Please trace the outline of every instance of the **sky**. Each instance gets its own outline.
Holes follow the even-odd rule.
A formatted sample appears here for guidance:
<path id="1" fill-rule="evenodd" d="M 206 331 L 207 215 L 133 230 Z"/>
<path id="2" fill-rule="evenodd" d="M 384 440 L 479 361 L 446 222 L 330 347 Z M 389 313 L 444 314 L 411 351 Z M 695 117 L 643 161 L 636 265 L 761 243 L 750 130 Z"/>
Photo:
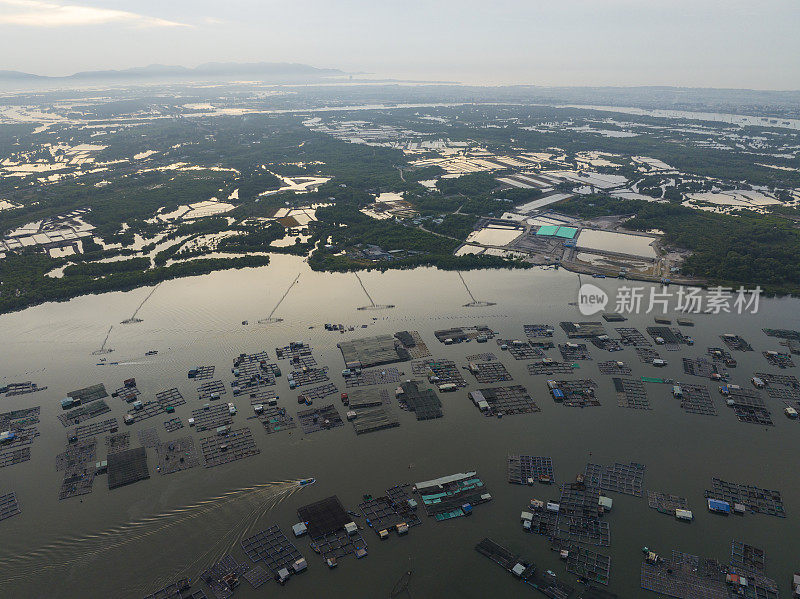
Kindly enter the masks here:
<path id="1" fill-rule="evenodd" d="M 519 84 L 587 86 L 663 85 L 800 90 L 800 0 L 482 0 L 224 0 L 0 0 L 0 70 L 17 70 L 47 75 L 65 75 L 78 71 L 135 67 L 154 63 L 193 66 L 206 62 L 295 62 L 353 72 L 369 72 L 380 78 L 457 81 L 474 84 Z"/>

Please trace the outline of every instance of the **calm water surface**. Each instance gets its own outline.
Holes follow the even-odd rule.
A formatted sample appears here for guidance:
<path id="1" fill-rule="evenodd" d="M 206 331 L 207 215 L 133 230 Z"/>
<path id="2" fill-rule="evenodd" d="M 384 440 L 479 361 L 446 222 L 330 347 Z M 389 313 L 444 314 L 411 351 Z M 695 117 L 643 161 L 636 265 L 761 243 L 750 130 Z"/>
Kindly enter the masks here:
<path id="1" fill-rule="evenodd" d="M 665 370 L 641 365 L 631 348 L 612 355 L 590 346 L 595 361 L 582 363 L 577 375 L 598 380 L 602 406 L 583 410 L 556 405 L 549 397 L 544 377 L 529 377 L 524 366 L 491 343 L 444 346 L 434 339 L 435 329 L 485 323 L 504 337 L 523 338 L 523 324 L 582 319 L 574 306 L 578 277 L 562 271 L 494 271 L 463 274 L 476 299 L 497 302 L 481 309 L 462 306 L 470 299 L 456 273 L 429 269 L 360 275 L 376 303 L 397 305 L 385 311 L 357 311 L 368 302 L 354 275 L 313 273 L 296 257 L 275 256 L 269 267 L 227 272 L 163 283 L 139 312 L 140 324 L 122 325 L 150 291 L 146 289 L 86 297 L 0 316 L 0 381 L 31 380 L 50 387 L 45 392 L 0 400 L 1 411 L 42 405 L 40 432 L 29 462 L 0 469 L 0 492 L 16 491 L 23 514 L 0 523 L 0 589 L 9 597 L 141 597 L 182 576 L 193 577 L 230 549 L 243 562 L 237 539 L 275 523 L 288 532 L 300 505 L 337 493 L 348 509 L 355 509 L 364 493 L 381 494 L 390 486 L 476 468 L 494 499 L 468 517 L 440 523 L 427 519 L 406 537 L 380 541 L 370 530 L 363 533 L 370 550 L 366 560 L 344 559 L 330 572 L 303 538 L 296 544 L 309 560 L 310 570 L 281 589 L 271 583 L 255 592 L 244 582 L 235 595 L 246 598 L 278 593 L 286 597 L 385 597 L 412 560 L 411 592 L 415 597 L 529 596 L 532 592 L 474 550 L 475 543 L 487 535 L 574 583 L 543 537 L 524 534 L 518 516 L 531 497 L 558 498 L 556 487 L 521 487 L 506 483 L 507 453 L 553 456 L 558 481 L 572 480 L 588 461 L 646 463 L 645 488 L 687 496 L 696 519 L 688 526 L 648 508 L 646 499 L 613 494 L 610 589 L 624 597 L 649 596 L 638 587 L 642 545 L 667 553 L 673 549 L 727 560 L 732 538 L 766 548 L 768 573 L 788 596 L 790 574 L 800 568 L 800 483 L 796 474 L 800 424 L 783 418 L 783 403 L 768 399 L 776 426 L 770 429 L 738 422 L 709 381 L 718 417 L 686 415 L 671 396 L 669 385 L 647 385 L 652 411 L 618 408 L 610 377 L 598 373 L 597 361 L 623 358 L 637 375 L 666 376 L 698 384 L 705 381 L 682 374 L 680 356 L 700 356 L 726 332 L 740 333 L 757 351 L 736 354 L 740 366 L 732 371 L 732 382 L 746 385 L 754 370 L 776 372 L 759 352 L 780 347 L 761 327 L 800 328 L 800 302 L 788 299 L 766 300 L 757 316 L 697 316 L 691 333 L 698 343 L 680 352 L 661 352 L 670 363 Z M 234 425 L 251 427 L 261 454 L 210 470 L 200 467 L 163 477 L 155 472 L 156 452 L 148 450 L 151 479 L 108 492 L 104 476 L 95 481 L 94 492 L 79 499 L 57 500 L 62 474 L 54 469 L 54 455 L 64 449 L 67 432 L 58 421 L 59 401 L 68 391 L 103 381 L 109 392 L 133 375 L 146 401 L 162 389 L 177 386 L 188 401 L 176 411 L 184 421 L 201 403 L 185 372 L 195 365 L 216 365 L 216 378 L 230 382 L 232 359 L 242 352 L 269 351 L 292 340 L 308 341 L 342 390 L 342 358 L 335 344 L 347 338 L 417 329 L 435 356 L 465 363 L 465 355 L 494 350 L 519 384 L 525 384 L 543 411 L 496 420 L 482 417 L 467 398 L 467 391 L 480 387 L 465 373 L 469 388 L 443 397 L 445 418 L 420 423 L 403 411 L 399 428 L 356 437 L 350 425 L 306 436 L 299 430 L 266 436 L 242 397 Z M 789 517 L 715 517 L 705 510 L 703 496 L 712 476 L 781 490 Z M 167 435 L 160 416 L 129 427 L 131 446 L 138 446 L 137 430 L 156 426 L 162 441 L 191 433 L 188 427 Z M 294 414 L 298 406 L 286 383 L 287 363 L 281 363 L 284 374 L 277 386 L 281 404 Z M 119 366 L 97 366 L 96 350 L 113 324 L 107 345 Z M 280 484 L 258 491 L 241 489 L 311 476 L 319 482 L 298 490 Z M 284 322 L 260 325 L 299 272 L 300 278 L 276 313 Z M 344 334 L 323 331 L 326 321 L 359 327 Z M 643 330 L 654 322 L 644 314 L 624 324 Z M 127 406 L 117 398 L 106 399 L 120 421 Z M 591 280 L 613 294 L 617 280 Z M 102 435 L 98 440 L 98 460 L 106 456 Z M 555 342 L 565 342 L 565 334 L 556 326 Z M 26 556 L 27 561 L 8 564 L 13 556 Z M 410 375 L 408 362 L 399 367 Z"/>

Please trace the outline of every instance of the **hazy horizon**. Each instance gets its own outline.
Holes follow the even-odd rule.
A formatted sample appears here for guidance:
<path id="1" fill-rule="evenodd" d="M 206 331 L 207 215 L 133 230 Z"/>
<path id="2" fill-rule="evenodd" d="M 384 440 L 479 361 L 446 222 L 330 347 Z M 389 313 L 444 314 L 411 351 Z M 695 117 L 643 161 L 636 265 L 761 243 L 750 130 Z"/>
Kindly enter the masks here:
<path id="1" fill-rule="evenodd" d="M 796 34 L 800 21 L 800 8 L 795 0 L 776 0 L 760 6 L 740 0 L 654 0 L 646 4 L 629 0 L 565 0 L 559 3 L 498 1 L 490 6 L 473 0 L 406 3 L 388 6 L 350 0 L 333 5 L 315 0 L 286 3 L 233 0 L 223 5 L 205 0 L 160 3 L 150 0 L 69 1 L 45 0 L 0 0 L 0 49 L 7 58 L 0 68 L 57 77 L 83 71 L 138 67 L 156 63 L 191 67 L 208 62 L 294 62 L 319 67 L 371 73 L 376 78 L 449 81 L 485 85 L 529 84 L 547 86 L 665 86 L 791 90 L 800 89 L 800 40 Z"/>

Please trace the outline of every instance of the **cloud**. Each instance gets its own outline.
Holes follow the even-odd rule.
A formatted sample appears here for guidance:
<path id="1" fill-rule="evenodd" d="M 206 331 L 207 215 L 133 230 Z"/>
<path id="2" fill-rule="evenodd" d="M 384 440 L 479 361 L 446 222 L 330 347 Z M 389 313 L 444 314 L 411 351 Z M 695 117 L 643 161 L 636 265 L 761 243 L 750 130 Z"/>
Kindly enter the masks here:
<path id="1" fill-rule="evenodd" d="M 74 26 L 87 26 L 114 23 L 121 23 L 141 27 L 186 27 L 186 24 L 126 11 L 95 7 L 56 3 L 38 0 L 0 0 L 0 25 L 13 25 L 48 28 Z"/>

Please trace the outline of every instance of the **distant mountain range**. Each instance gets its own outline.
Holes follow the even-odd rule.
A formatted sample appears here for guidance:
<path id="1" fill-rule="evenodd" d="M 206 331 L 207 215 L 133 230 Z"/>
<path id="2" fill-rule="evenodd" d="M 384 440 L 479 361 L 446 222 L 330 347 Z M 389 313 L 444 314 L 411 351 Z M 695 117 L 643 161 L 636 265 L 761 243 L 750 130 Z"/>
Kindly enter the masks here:
<path id="1" fill-rule="evenodd" d="M 319 79 L 329 77 L 343 76 L 347 73 L 337 69 L 322 69 L 303 64 L 289 63 L 215 63 L 203 64 L 193 68 L 180 66 L 153 64 L 148 66 L 117 70 L 84 71 L 65 76 L 48 76 L 32 74 L 18 71 L 0 70 L 0 81 L 63 81 L 86 80 L 123 80 L 146 79 L 205 79 L 250 78 L 276 80 Z"/>

